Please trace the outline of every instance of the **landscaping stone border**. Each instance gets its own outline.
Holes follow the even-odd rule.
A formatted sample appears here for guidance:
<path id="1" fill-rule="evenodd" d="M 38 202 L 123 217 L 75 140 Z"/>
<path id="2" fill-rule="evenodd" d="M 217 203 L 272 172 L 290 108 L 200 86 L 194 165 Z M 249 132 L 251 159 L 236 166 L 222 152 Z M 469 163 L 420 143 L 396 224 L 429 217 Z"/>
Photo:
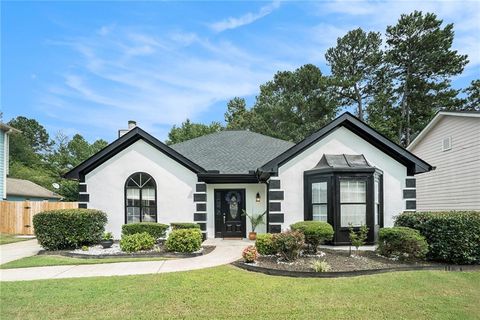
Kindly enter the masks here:
<path id="1" fill-rule="evenodd" d="M 480 265 L 448 265 L 444 264 L 440 265 L 420 266 L 414 266 L 386 268 L 378 269 L 360 270 L 336 272 L 318 272 L 292 271 L 267 268 L 245 263 L 239 259 L 231 264 L 235 266 L 249 271 L 261 273 L 269 275 L 305 278 L 327 278 L 348 277 L 352 277 L 366 275 L 370 275 L 390 272 L 409 271 L 430 270 L 453 271 L 476 271 L 480 270 Z"/>
<path id="2" fill-rule="evenodd" d="M 68 250 L 53 251 L 41 250 L 38 253 L 38 255 L 58 255 L 75 258 L 86 259 L 96 259 L 119 258 L 183 258 L 190 258 L 204 255 L 208 254 L 214 250 L 216 246 L 202 246 L 203 250 L 202 252 L 186 253 L 164 252 L 153 253 L 147 252 L 128 253 L 116 254 L 93 255 L 81 254 L 73 253 Z"/>

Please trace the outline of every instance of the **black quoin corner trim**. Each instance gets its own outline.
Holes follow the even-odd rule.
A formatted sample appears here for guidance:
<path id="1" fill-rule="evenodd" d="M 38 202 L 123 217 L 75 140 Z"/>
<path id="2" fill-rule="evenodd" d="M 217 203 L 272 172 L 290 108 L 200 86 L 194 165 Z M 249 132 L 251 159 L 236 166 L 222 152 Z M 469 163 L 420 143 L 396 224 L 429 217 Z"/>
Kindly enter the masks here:
<path id="1" fill-rule="evenodd" d="M 205 193 L 196 193 L 195 192 L 193 201 L 196 202 L 206 202 L 207 200 L 207 194 Z"/>
<path id="2" fill-rule="evenodd" d="M 206 192 L 207 187 L 206 184 L 202 183 L 198 183 L 200 184 L 196 184 L 196 192 Z"/>
<path id="3" fill-rule="evenodd" d="M 80 183 L 79 186 L 79 192 L 87 192 L 87 185 L 85 184 Z"/>
<path id="4" fill-rule="evenodd" d="M 280 233 L 281 231 L 281 225 L 269 225 L 269 233 Z"/>
<path id="5" fill-rule="evenodd" d="M 406 209 L 409 210 L 416 210 L 416 200 L 406 200 Z"/>
<path id="6" fill-rule="evenodd" d="M 275 158 L 271 160 L 261 167 L 260 171 L 268 174 L 278 172 L 278 167 L 299 154 L 335 130 L 340 127 L 345 127 L 382 151 L 406 166 L 408 175 L 412 175 L 433 170 L 432 166 L 412 153 L 392 141 L 348 112 L 346 112 L 313 134 L 303 140 Z"/>
<path id="7" fill-rule="evenodd" d="M 284 191 L 274 190 L 270 190 L 269 193 L 269 199 L 272 200 L 284 200 Z"/>
<path id="8" fill-rule="evenodd" d="M 243 174 L 226 174 L 207 172 L 209 173 L 199 173 L 197 174 L 199 182 L 214 183 L 258 183 L 259 179 L 255 173 Z"/>
<path id="9" fill-rule="evenodd" d="M 117 154 L 139 140 L 143 140 L 172 159 L 176 161 L 187 168 L 196 173 L 207 171 L 205 169 L 193 162 L 151 135 L 139 127 L 135 127 L 124 135 L 113 142 L 65 174 L 64 177 L 70 179 L 80 179 L 81 175 L 84 175 L 91 171 Z"/>
<path id="10" fill-rule="evenodd" d="M 200 230 L 202 231 L 206 231 L 206 223 L 196 223 L 200 226 Z"/>
<path id="11" fill-rule="evenodd" d="M 87 203 L 79 203 L 78 205 L 78 209 L 79 208 L 87 209 L 88 207 Z"/>
<path id="12" fill-rule="evenodd" d="M 281 184 L 280 180 L 271 180 L 269 181 L 270 189 L 279 189 L 281 188 Z"/>
<path id="13" fill-rule="evenodd" d="M 284 214 L 282 213 L 270 214 L 270 223 L 284 223 Z"/>
<path id="14" fill-rule="evenodd" d="M 206 203 L 197 203 L 196 206 L 196 211 L 206 212 Z"/>
<path id="15" fill-rule="evenodd" d="M 406 199 L 415 199 L 416 197 L 416 190 L 412 189 L 413 190 L 403 190 L 403 198 Z"/>
<path id="16" fill-rule="evenodd" d="M 78 197 L 78 202 L 89 202 L 89 194 L 83 193 L 81 194 L 79 194 Z"/>
<path id="17" fill-rule="evenodd" d="M 406 187 L 409 188 L 416 188 L 416 179 L 408 178 L 406 178 Z"/>
<path id="18" fill-rule="evenodd" d="M 194 213 L 194 221 L 206 221 L 207 219 L 207 214 L 205 213 Z"/>
<path id="19" fill-rule="evenodd" d="M 281 203 L 279 202 L 269 202 L 269 212 L 280 212 L 281 210 Z M 272 215 L 271 213 L 270 216 Z"/>

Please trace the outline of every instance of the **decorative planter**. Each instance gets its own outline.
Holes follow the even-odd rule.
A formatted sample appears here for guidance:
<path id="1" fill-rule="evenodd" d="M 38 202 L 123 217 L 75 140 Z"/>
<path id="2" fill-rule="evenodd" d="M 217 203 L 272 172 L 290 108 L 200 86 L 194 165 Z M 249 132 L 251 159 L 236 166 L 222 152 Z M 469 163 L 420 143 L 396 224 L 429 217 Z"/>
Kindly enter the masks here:
<path id="1" fill-rule="evenodd" d="M 257 233 L 255 232 L 249 232 L 248 237 L 249 240 L 256 240 L 256 237 Z"/>
<path id="2" fill-rule="evenodd" d="M 113 245 L 113 240 L 102 240 L 101 239 L 100 244 L 104 249 L 109 248 Z"/>

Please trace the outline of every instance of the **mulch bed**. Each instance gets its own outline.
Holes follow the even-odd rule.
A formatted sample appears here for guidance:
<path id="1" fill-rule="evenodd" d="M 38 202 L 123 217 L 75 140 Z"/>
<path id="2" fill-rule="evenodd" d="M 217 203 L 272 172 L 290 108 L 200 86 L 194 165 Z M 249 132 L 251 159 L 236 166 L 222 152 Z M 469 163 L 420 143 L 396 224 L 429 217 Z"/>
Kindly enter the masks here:
<path id="1" fill-rule="evenodd" d="M 143 251 L 132 253 L 126 253 L 102 254 L 84 254 L 80 253 L 72 252 L 72 250 L 62 250 L 52 251 L 42 250 L 37 254 L 42 255 L 58 255 L 77 258 L 88 259 L 118 258 L 153 258 L 157 257 L 172 258 L 189 258 L 208 254 L 214 250 L 216 246 L 202 246 L 202 252 L 185 253 L 167 252 L 163 246 L 157 246 L 155 250 L 147 251 Z"/>
<path id="2" fill-rule="evenodd" d="M 349 256 L 348 251 L 344 251 L 327 249 L 322 249 L 324 256 L 311 256 L 301 257 L 293 262 L 285 262 L 276 256 L 260 256 L 255 263 L 246 263 L 240 260 L 233 263 L 235 266 L 252 271 L 260 272 L 272 275 L 279 275 L 297 277 L 337 277 L 354 276 L 372 274 L 395 271 L 422 270 L 448 270 L 453 271 L 476 270 L 480 270 L 480 266 L 471 266 L 449 265 L 432 262 L 420 261 L 422 262 L 409 262 L 397 261 L 382 257 L 371 251 L 362 251 L 353 256 Z M 312 267 L 312 263 L 317 260 L 326 261 L 331 267 L 330 272 L 315 272 Z"/>

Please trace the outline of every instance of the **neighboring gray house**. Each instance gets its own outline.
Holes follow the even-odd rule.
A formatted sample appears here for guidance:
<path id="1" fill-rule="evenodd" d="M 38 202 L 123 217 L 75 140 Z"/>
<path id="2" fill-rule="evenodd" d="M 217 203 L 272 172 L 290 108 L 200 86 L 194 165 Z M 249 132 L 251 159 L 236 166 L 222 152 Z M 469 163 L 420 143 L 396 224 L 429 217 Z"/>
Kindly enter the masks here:
<path id="1" fill-rule="evenodd" d="M 251 226 L 242 212 L 260 214 L 266 211 L 265 223 L 257 232 L 279 232 L 288 228 L 294 222 L 306 220 L 328 221 L 335 229 L 334 244 L 348 244 L 348 225 L 358 227 L 363 224 L 369 227 L 368 243 L 374 242 L 378 228 L 393 225 L 393 218 L 411 205 L 411 190 L 406 188 L 413 175 L 429 171 L 433 168 L 426 162 L 389 140 L 349 113 L 345 113 L 297 144 L 247 131 L 222 131 L 170 146 L 166 145 L 130 122 L 129 131 L 121 132 L 119 138 L 66 174 L 67 178 L 80 180 L 79 206 L 104 210 L 108 216 L 107 231 L 113 232 L 116 238 L 120 237 L 122 224 L 149 221 L 165 223 L 194 221 L 200 224 L 204 237 L 245 237 Z"/>
<path id="2" fill-rule="evenodd" d="M 23 201 L 27 200 L 32 201 L 43 201 L 56 202 L 61 200 L 63 198 L 61 196 L 47 189 L 28 180 L 12 178 L 6 178 L 7 183 L 6 186 L 7 190 L 6 194 L 6 201 Z"/>
<path id="3" fill-rule="evenodd" d="M 0 122 L 0 201 L 6 199 L 7 195 L 6 194 L 6 178 L 8 174 L 9 168 L 9 135 L 14 132 L 20 132 L 20 131 Z"/>
<path id="4" fill-rule="evenodd" d="M 417 211 L 464 210 L 480 210 L 480 112 L 472 111 L 458 112 L 440 111 L 407 148 L 411 152 L 420 157 L 435 167 L 435 170 L 419 175 L 416 179 L 416 207 Z"/>

